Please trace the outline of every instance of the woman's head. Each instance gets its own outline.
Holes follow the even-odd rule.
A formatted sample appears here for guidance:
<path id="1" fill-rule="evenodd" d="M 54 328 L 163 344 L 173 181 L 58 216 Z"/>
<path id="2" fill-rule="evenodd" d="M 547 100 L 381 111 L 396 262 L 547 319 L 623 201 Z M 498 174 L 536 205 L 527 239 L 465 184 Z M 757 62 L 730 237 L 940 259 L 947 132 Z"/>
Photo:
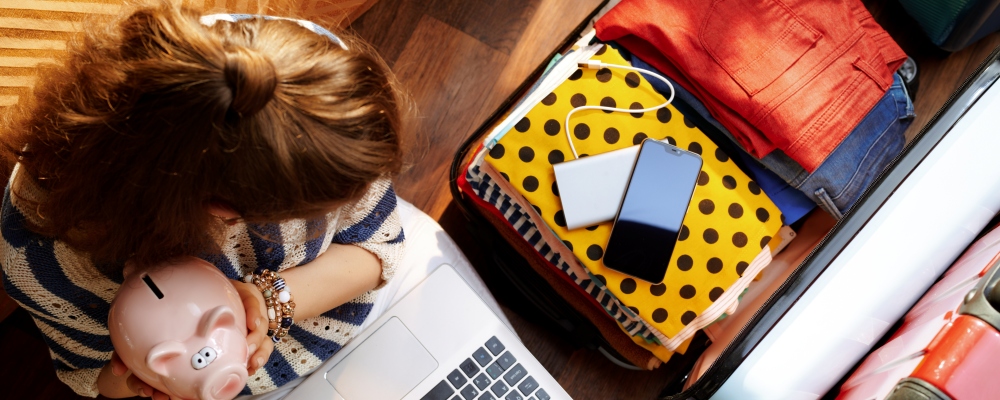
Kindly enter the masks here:
<path id="1" fill-rule="evenodd" d="M 348 40 L 346 48 L 291 21 L 256 18 L 206 25 L 199 22 L 200 12 L 163 3 L 157 6 L 137 9 L 102 31 L 85 35 L 64 64 L 41 72 L 42 80 L 33 97 L 7 118 L 0 134 L 8 160 L 17 162 L 49 192 L 47 198 L 35 208 L 46 223 L 36 229 L 64 240 L 102 260 L 134 259 L 143 265 L 174 256 L 208 250 L 216 222 L 205 210 L 209 202 L 226 204 L 248 221 L 271 221 L 318 216 L 361 195 L 376 177 L 397 173 L 402 165 L 399 106 L 391 74 L 378 57 L 361 43 Z"/>

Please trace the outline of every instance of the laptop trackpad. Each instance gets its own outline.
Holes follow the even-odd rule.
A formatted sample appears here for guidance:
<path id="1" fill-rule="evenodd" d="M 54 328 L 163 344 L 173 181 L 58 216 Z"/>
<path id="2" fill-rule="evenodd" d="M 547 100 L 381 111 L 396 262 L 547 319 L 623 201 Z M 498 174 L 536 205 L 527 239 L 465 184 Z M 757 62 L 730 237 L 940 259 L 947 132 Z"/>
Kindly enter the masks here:
<path id="1" fill-rule="evenodd" d="M 421 382 L 437 368 L 438 364 L 422 345 L 410 332 L 397 317 L 392 317 L 380 327 L 353 351 L 328 372 L 326 378 L 346 400 L 369 399 L 400 399 Z"/>

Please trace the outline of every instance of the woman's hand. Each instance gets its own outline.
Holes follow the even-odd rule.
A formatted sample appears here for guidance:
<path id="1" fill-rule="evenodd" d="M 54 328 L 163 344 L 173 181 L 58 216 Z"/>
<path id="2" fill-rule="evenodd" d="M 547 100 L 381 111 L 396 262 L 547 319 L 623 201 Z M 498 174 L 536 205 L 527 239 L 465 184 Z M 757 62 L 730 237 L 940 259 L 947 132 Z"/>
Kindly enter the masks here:
<path id="1" fill-rule="evenodd" d="M 117 354 L 113 352 L 111 361 L 103 368 L 98 378 L 98 387 L 100 394 L 106 397 L 113 398 L 121 398 L 138 396 L 143 397 L 151 397 L 155 400 L 169 400 L 169 396 L 147 384 L 131 373 L 128 368 Z"/>
<path id="2" fill-rule="evenodd" d="M 266 335 L 268 328 L 268 322 L 266 308 L 263 296 L 256 286 L 250 283 L 234 280 L 232 282 L 240 296 L 246 313 L 248 353 L 250 356 L 248 362 L 248 375 L 253 375 L 269 358 L 274 346 L 271 338 Z"/>

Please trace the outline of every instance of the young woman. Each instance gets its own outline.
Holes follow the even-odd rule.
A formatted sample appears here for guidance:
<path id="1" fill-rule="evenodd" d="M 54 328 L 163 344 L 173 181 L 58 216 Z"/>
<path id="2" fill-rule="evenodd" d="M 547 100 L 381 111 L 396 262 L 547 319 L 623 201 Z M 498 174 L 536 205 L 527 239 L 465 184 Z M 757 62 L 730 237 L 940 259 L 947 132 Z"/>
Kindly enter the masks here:
<path id="1" fill-rule="evenodd" d="M 250 380 L 242 395 L 266 393 L 295 380 L 329 358 L 354 335 L 371 310 L 379 288 L 391 279 L 401 256 L 404 240 L 390 178 L 402 168 L 399 101 L 390 71 L 363 43 L 341 39 L 305 21 L 246 16 L 209 16 L 165 2 L 135 9 L 104 29 L 90 28 L 62 65 L 45 67 L 33 96 L 7 115 L 0 127 L 1 150 L 13 171 L 5 194 L 0 224 L 3 275 L 6 292 L 30 313 L 49 344 L 58 377 L 82 396 L 164 396 L 131 375 L 114 355 L 107 329 L 108 307 L 121 281 L 126 260 L 144 269 L 182 255 L 196 255 L 213 263 L 238 286 L 247 312 Z M 294 294 L 294 323 L 276 344 L 268 335 L 269 320 L 262 291 L 242 278 L 264 270 L 277 271 Z"/>

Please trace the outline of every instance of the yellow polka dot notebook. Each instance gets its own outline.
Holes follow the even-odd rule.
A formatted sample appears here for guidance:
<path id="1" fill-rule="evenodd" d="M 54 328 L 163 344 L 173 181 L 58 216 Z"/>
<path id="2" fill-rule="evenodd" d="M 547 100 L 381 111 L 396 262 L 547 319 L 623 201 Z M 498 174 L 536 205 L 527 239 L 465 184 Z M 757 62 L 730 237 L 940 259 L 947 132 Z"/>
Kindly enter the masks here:
<path id="1" fill-rule="evenodd" d="M 601 282 L 630 309 L 670 339 L 663 346 L 673 351 L 698 330 L 714 322 L 735 305 L 739 296 L 758 272 L 771 261 L 769 243 L 782 226 L 780 212 L 767 196 L 728 156 L 671 105 L 646 114 L 583 110 L 573 114 L 569 127 L 579 154 L 595 155 L 639 144 L 645 138 L 659 139 L 701 155 L 703 166 L 663 283 L 655 285 L 604 267 L 602 259 L 612 226 L 610 221 L 586 228 L 566 230 L 552 165 L 573 159 L 563 125 L 567 113 L 577 106 L 594 105 L 639 109 L 663 103 L 664 99 L 639 73 L 617 69 L 581 69 L 546 96 L 491 148 L 485 158 L 535 209 L 549 227 L 571 250 L 597 281 Z M 606 46 L 592 58 L 609 64 L 630 65 L 616 49 Z"/>

